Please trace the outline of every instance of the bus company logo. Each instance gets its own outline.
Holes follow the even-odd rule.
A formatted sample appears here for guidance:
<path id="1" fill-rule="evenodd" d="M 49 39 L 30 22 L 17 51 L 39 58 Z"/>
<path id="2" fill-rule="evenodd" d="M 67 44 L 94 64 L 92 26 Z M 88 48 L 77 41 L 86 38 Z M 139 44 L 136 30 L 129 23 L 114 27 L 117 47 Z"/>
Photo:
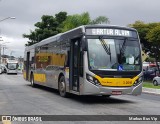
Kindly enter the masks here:
<path id="1" fill-rule="evenodd" d="M 102 83 L 109 84 L 113 83 L 110 81 L 102 81 Z"/>
<path id="2" fill-rule="evenodd" d="M 2 122 L 5 121 L 11 121 L 11 116 L 2 116 Z"/>

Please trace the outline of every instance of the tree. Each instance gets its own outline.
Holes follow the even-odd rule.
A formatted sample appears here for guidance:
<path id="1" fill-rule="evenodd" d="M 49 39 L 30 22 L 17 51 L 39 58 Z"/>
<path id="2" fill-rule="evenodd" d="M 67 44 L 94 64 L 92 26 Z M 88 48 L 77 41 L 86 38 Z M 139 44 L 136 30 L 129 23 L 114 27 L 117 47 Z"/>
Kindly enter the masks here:
<path id="1" fill-rule="evenodd" d="M 108 18 L 104 16 L 100 16 L 90 22 L 90 24 L 109 24 L 110 23 L 109 18 Z"/>
<path id="2" fill-rule="evenodd" d="M 152 42 L 151 55 L 154 56 L 156 63 L 156 64 L 158 68 L 159 73 L 160 73 L 159 64 L 158 66 L 158 61 L 160 61 L 160 24 L 158 25 L 154 28 L 150 30 L 147 34 L 146 39 L 147 37 L 148 41 Z"/>
<path id="3" fill-rule="evenodd" d="M 36 43 L 38 40 L 36 39 L 37 37 L 34 31 L 30 30 L 30 35 L 24 34 L 23 35 L 24 38 L 28 38 L 29 40 L 27 44 L 24 45 L 29 46 Z"/>
<path id="4" fill-rule="evenodd" d="M 147 23 L 146 25 L 145 23 L 141 21 L 137 21 L 133 24 L 129 24 L 128 26 L 136 29 L 138 32 L 140 38 L 141 44 L 144 44 L 142 46 L 144 51 L 147 52 L 149 52 L 151 48 L 151 43 L 147 41 L 149 40 L 146 39 L 146 36 L 149 30 L 150 30 Z"/>
<path id="5" fill-rule="evenodd" d="M 146 38 L 147 38 L 149 42 L 153 42 L 153 44 L 158 45 L 160 44 L 160 24 L 158 25 L 152 29 L 148 32 Z"/>
<path id="6" fill-rule="evenodd" d="M 143 46 L 143 50 L 146 52 L 149 52 L 150 51 L 154 41 L 153 39 L 152 41 L 148 39 L 148 36 L 152 29 L 153 30 L 156 26 L 160 25 L 160 23 L 145 23 L 141 21 L 137 21 L 133 24 L 130 24 L 127 26 L 135 28 L 138 32 L 140 39 L 140 40 L 144 47 Z"/>
<path id="7" fill-rule="evenodd" d="M 64 32 L 77 27 L 82 25 L 86 25 L 90 23 L 90 17 L 88 12 L 83 12 L 85 13 L 79 14 L 69 15 L 63 23 L 63 30 L 62 31 Z"/>
<path id="8" fill-rule="evenodd" d="M 25 45 L 28 46 L 34 44 L 42 40 L 51 36 L 53 36 L 57 34 L 62 32 L 62 27 L 63 29 L 62 25 L 63 21 L 67 18 L 67 13 L 65 12 L 60 12 L 57 14 L 55 14 L 55 17 L 48 15 L 43 15 L 41 18 L 42 21 L 40 22 L 35 23 L 35 27 L 36 27 L 35 31 L 32 31 L 31 29 L 30 34 L 23 34 L 24 39 L 25 38 L 27 38 L 31 41 L 27 41 L 29 42 Z"/>
<path id="9" fill-rule="evenodd" d="M 138 32 L 140 37 L 141 43 L 142 43 L 144 47 L 142 48 L 147 52 L 148 52 L 150 57 L 154 57 L 158 68 L 159 73 L 160 72 L 158 63 L 156 62 L 160 61 L 160 23 L 151 23 L 145 24 L 145 23 L 141 21 L 137 21 L 133 24 L 128 25 L 136 29 L 137 29 Z"/>
<path id="10" fill-rule="evenodd" d="M 66 20 L 65 20 L 63 24 L 64 24 L 64 27 L 63 32 L 64 32 L 77 27 L 82 25 L 93 24 L 105 24 L 110 23 L 109 18 L 108 18 L 104 16 L 100 16 L 93 20 L 90 19 L 90 16 L 88 12 L 85 12 L 79 15 L 80 14 L 77 14 L 68 16 Z"/>
<path id="11" fill-rule="evenodd" d="M 35 23 L 35 27 L 36 27 L 34 31 L 30 30 L 30 34 L 23 34 L 23 37 L 29 39 L 28 44 L 27 42 L 26 46 L 29 46 L 36 43 L 41 41 L 42 40 L 51 36 L 53 36 L 59 33 L 67 31 L 82 25 L 92 24 L 96 24 L 109 23 L 109 19 L 107 17 L 101 16 L 100 16 L 93 20 L 90 19 L 90 16 L 88 12 L 85 12 L 81 14 L 76 14 L 67 16 L 67 12 L 60 12 L 57 14 L 55 14 L 55 17 L 48 15 L 43 15 L 41 18 L 41 22 L 39 22 Z"/>

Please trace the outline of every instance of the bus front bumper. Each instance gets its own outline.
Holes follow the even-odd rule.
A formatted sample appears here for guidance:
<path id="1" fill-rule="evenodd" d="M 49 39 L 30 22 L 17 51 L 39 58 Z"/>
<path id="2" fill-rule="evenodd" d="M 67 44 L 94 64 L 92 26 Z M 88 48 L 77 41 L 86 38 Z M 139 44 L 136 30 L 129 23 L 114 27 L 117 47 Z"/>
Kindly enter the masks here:
<path id="1" fill-rule="evenodd" d="M 16 74 L 17 74 L 17 70 L 7 70 L 8 75 L 9 74 L 13 74 L 11 73 Z"/>
<path id="2" fill-rule="evenodd" d="M 80 94 L 83 95 L 140 95 L 142 91 L 142 83 L 141 83 L 136 86 L 126 87 L 109 87 L 101 86 L 97 86 L 87 81 L 86 82 L 85 84 L 81 86 Z"/>

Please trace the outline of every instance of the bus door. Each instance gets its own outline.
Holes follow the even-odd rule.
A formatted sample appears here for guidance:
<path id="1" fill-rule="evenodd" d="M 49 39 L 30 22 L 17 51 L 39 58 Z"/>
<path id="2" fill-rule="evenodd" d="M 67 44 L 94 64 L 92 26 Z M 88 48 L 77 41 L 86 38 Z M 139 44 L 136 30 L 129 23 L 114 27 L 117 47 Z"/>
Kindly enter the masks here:
<path id="1" fill-rule="evenodd" d="M 70 69 L 69 74 L 70 90 L 73 90 L 79 92 L 79 73 L 80 57 L 80 38 L 75 38 L 77 39 L 73 39 L 71 40 L 70 55 L 70 64 L 69 71 Z"/>
<path id="2" fill-rule="evenodd" d="M 26 80 L 29 80 L 29 74 L 30 62 L 30 52 L 27 52 L 26 67 Z"/>

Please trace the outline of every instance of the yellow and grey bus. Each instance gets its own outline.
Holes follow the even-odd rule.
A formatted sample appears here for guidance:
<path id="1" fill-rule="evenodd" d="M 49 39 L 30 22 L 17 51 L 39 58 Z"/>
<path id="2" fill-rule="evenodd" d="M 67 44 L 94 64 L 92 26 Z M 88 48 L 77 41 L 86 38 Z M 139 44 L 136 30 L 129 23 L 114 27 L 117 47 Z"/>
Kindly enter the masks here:
<path id="1" fill-rule="evenodd" d="M 142 84 L 143 80 L 141 48 L 140 42 L 138 34 L 136 30 L 132 28 L 118 26 L 104 25 L 84 25 L 66 32 L 53 36 L 31 46 L 26 47 L 25 51 L 24 60 L 24 69 L 23 74 L 25 79 L 31 82 L 31 86 L 41 85 L 56 89 L 58 89 L 61 96 L 65 97 L 69 93 L 80 95 L 99 95 L 103 96 L 118 95 L 130 94 L 131 95 L 140 95 L 142 91 Z"/>

